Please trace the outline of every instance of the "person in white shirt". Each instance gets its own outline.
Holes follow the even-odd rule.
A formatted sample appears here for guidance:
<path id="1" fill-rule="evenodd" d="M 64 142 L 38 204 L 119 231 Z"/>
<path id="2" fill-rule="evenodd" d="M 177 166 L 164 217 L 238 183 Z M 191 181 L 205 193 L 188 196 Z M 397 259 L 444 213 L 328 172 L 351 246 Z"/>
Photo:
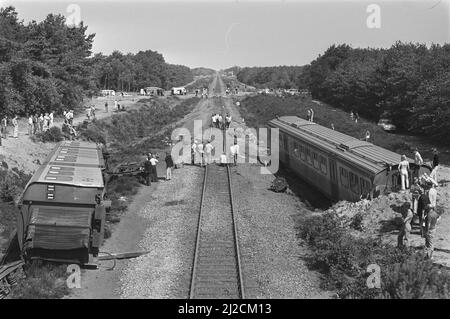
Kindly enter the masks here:
<path id="1" fill-rule="evenodd" d="M 414 151 L 414 159 L 415 163 L 414 174 L 415 177 L 419 177 L 419 172 L 420 168 L 423 163 L 423 160 L 420 153 L 419 152 L 417 148 Z"/>
<path id="2" fill-rule="evenodd" d="M 220 157 L 220 166 L 226 166 L 227 164 L 227 157 L 225 153 L 222 153 Z"/>
<path id="3" fill-rule="evenodd" d="M 198 160 L 200 160 L 200 164 L 201 168 L 203 166 L 204 156 L 204 147 L 203 142 L 199 142 L 201 143 L 198 143 L 197 147 L 197 151 L 199 155 L 200 159 Z"/>
<path id="4" fill-rule="evenodd" d="M 198 141 L 196 140 L 195 140 L 191 147 L 192 152 L 191 150 L 192 164 L 194 165 L 196 164 L 197 152 Z"/>
<path id="5" fill-rule="evenodd" d="M 234 164 L 236 167 L 237 163 L 237 159 L 239 152 L 239 145 L 235 142 L 230 148 L 230 152 L 233 159 Z"/>
<path id="6" fill-rule="evenodd" d="M 211 144 L 209 140 L 205 146 L 205 150 L 206 158 L 205 160 L 206 164 L 207 165 L 211 163 L 212 163 L 212 151 L 214 148 L 212 144 Z"/>
<path id="7" fill-rule="evenodd" d="M 155 156 L 154 153 L 150 159 L 150 160 L 152 167 L 152 182 L 158 182 L 157 169 L 157 165 L 158 161 Z"/>
<path id="8" fill-rule="evenodd" d="M 49 127 L 53 127 L 54 121 L 54 112 L 51 112 L 49 115 Z"/>
<path id="9" fill-rule="evenodd" d="M 216 122 L 216 114 L 213 114 L 211 118 L 212 122 L 212 126 L 211 124 L 212 127 L 217 127 Z"/>
<path id="10" fill-rule="evenodd" d="M 219 114 L 217 119 L 218 125 L 219 128 L 222 129 L 223 119 L 221 114 Z"/>

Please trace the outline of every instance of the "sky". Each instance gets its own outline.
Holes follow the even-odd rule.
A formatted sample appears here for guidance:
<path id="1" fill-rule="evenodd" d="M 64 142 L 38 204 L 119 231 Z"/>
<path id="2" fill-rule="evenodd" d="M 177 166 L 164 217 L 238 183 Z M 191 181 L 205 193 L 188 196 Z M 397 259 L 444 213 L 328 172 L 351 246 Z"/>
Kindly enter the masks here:
<path id="1" fill-rule="evenodd" d="M 436 43 L 440 44 L 449 43 L 450 31 L 450 0 L 396 1 L 354 1 L 332 0 L 325 1 L 287 0 L 217 0 L 207 1 L 189 0 L 167 1 L 145 0 L 126 1 L 112 0 L 94 1 L 80 0 L 62 1 L 50 0 L 44 1 L 0 0 L 0 6 L 14 5 L 20 18 L 27 22 L 32 20 L 41 21 L 50 13 L 61 13 L 74 23 L 81 20 L 88 26 L 88 33 L 95 33 L 93 52 L 108 54 L 115 50 L 125 53 L 149 49 L 160 52 L 168 63 L 186 65 L 190 67 L 209 67 L 217 70 L 236 65 L 243 66 L 304 65 L 309 63 L 333 44 L 345 43 L 357 47 L 389 47 L 397 41 L 431 44 Z"/>

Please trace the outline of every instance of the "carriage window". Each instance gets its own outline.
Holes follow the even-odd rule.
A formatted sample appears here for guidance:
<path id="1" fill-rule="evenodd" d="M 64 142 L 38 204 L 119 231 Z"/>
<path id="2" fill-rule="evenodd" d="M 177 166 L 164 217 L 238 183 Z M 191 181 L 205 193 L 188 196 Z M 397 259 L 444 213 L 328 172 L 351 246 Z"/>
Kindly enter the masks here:
<path id="1" fill-rule="evenodd" d="M 361 177 L 360 180 L 360 184 L 361 194 L 365 195 L 369 193 L 370 191 L 370 182 L 367 180 Z"/>
<path id="2" fill-rule="evenodd" d="M 306 152 L 307 162 L 310 164 L 312 164 L 311 151 L 309 148 L 306 148 Z"/>
<path id="3" fill-rule="evenodd" d="M 320 157 L 320 168 L 322 173 L 327 174 L 327 170 L 326 161 L 325 157 L 321 156 Z"/>
<path id="4" fill-rule="evenodd" d="M 319 164 L 318 156 L 314 151 L 313 153 L 313 164 L 314 168 L 319 169 L 320 165 Z"/>
<path id="5" fill-rule="evenodd" d="M 341 167 L 340 170 L 340 176 L 341 184 L 346 188 L 348 188 L 349 184 L 348 178 L 348 174 L 347 170 Z"/>
<path id="6" fill-rule="evenodd" d="M 300 153 L 299 146 L 295 141 L 293 144 L 293 150 L 295 157 L 300 158 Z"/>
<path id="7" fill-rule="evenodd" d="M 303 161 L 306 161 L 306 152 L 305 148 L 306 150 L 305 146 L 301 145 L 300 144 L 301 158 Z"/>
<path id="8" fill-rule="evenodd" d="M 350 187 L 351 189 L 354 193 L 359 194 L 359 181 L 358 176 L 351 172 L 349 173 L 350 179 Z"/>

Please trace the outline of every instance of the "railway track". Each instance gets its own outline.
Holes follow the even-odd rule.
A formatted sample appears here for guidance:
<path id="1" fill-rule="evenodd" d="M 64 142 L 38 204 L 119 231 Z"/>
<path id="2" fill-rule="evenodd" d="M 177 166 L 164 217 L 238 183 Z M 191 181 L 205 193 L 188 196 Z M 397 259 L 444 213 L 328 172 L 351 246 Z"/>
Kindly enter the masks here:
<path id="1" fill-rule="evenodd" d="M 231 184 L 231 177 L 229 167 L 223 167 L 210 163 L 205 170 L 201 203 L 198 225 L 194 260 L 190 290 L 190 298 L 238 299 L 244 297 L 244 291 L 236 223 L 234 214 L 233 199 Z"/>

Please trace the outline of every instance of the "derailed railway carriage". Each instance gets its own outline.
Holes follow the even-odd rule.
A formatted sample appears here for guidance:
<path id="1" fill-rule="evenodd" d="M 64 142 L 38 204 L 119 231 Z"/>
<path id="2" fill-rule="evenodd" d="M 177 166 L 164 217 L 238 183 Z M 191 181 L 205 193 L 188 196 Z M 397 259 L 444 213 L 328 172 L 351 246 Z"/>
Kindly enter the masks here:
<path id="1" fill-rule="evenodd" d="M 101 150 L 93 143 L 74 141 L 66 141 L 59 144 L 49 155 L 28 183 L 21 197 L 19 204 L 19 216 L 17 216 L 17 231 L 20 248 L 26 259 L 39 259 L 84 264 L 89 262 L 89 255 L 96 256 L 103 240 L 105 217 L 105 207 L 103 203 L 105 188 L 102 172 L 105 166 Z"/>
<path id="2" fill-rule="evenodd" d="M 347 135 L 295 116 L 282 116 L 268 122 L 270 127 L 279 129 L 279 159 L 282 164 L 295 172 L 304 180 L 332 200 L 343 200 L 355 201 L 365 198 L 377 196 L 381 192 L 393 190 L 399 188 L 399 178 L 398 165 L 401 155 L 385 149 L 368 142 L 359 140 Z M 408 158 L 411 170 L 418 169 L 420 174 L 431 172 L 431 167 L 427 165 L 416 166 L 413 160 Z M 408 178 L 412 178 L 411 173 Z"/>

